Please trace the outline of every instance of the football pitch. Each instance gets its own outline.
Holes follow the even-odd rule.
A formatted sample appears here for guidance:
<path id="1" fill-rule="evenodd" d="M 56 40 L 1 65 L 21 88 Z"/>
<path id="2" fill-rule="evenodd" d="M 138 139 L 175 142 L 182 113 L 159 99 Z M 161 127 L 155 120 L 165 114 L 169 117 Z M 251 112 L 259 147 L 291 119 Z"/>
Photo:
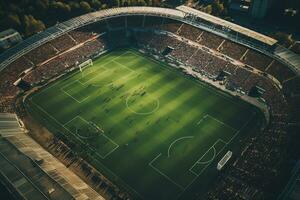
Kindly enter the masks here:
<path id="1" fill-rule="evenodd" d="M 84 152 L 88 157 L 89 162 L 114 183 L 130 192 L 136 199 L 155 200 L 191 200 L 201 198 L 202 193 L 212 182 L 218 174 L 217 163 L 224 156 L 228 150 L 233 150 L 247 134 L 249 127 L 254 126 L 260 118 L 260 114 L 255 107 L 230 96 L 188 76 L 176 69 L 148 57 L 133 49 L 123 49 L 110 52 L 93 61 L 93 65 L 89 66 L 66 75 L 29 97 L 26 102 L 27 107 L 32 115 L 51 131 L 55 134 L 63 134 L 65 138 L 76 144 L 75 151 Z"/>

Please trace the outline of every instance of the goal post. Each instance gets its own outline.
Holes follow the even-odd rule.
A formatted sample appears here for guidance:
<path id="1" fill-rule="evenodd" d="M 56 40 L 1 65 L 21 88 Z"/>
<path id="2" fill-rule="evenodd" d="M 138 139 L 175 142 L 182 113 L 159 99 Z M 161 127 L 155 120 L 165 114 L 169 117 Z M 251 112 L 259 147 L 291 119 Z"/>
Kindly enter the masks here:
<path id="1" fill-rule="evenodd" d="M 217 165 L 217 169 L 220 170 L 223 168 L 232 156 L 232 151 L 228 151 L 218 163 Z"/>
<path id="2" fill-rule="evenodd" d="M 78 65 L 79 70 L 82 72 L 85 68 L 93 65 L 93 63 L 92 59 L 89 59 L 79 64 Z"/>

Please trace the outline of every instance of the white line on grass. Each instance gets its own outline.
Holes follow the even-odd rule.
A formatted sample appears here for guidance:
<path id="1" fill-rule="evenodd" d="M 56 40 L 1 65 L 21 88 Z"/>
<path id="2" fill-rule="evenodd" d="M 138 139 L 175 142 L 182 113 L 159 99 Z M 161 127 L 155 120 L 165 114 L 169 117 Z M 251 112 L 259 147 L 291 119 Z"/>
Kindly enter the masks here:
<path id="1" fill-rule="evenodd" d="M 186 137 L 182 137 L 177 139 L 171 143 L 168 149 L 168 153 L 167 154 L 169 158 L 170 156 L 170 150 L 173 145 L 177 142 L 184 139 L 191 139 L 195 137 L 193 136 L 184 136 Z"/>
<path id="2" fill-rule="evenodd" d="M 203 120 L 208 117 L 207 113 L 205 116 L 200 119 L 197 123 L 198 126 L 201 122 L 202 123 Z"/>
<path id="3" fill-rule="evenodd" d="M 79 136 L 75 134 L 62 124 L 55 118 L 41 107 L 33 101 L 31 101 L 34 105 L 47 115 L 58 124 L 62 127 L 74 137 L 84 145 L 86 144 Z M 99 157 L 103 159 L 107 157 L 109 155 L 119 147 L 119 145 L 117 144 L 109 138 L 107 136 L 107 139 L 109 139 L 118 146 L 108 153 L 107 155 L 103 156 L 99 154 L 96 151 L 96 153 Z M 88 147 L 92 152 L 93 150 L 90 146 L 89 144 Z M 103 136 L 105 136 L 104 134 Z"/>
<path id="4" fill-rule="evenodd" d="M 68 129 L 55 118 L 50 114 L 46 111 L 40 106 L 37 104 L 32 100 L 31 102 L 39 109 L 43 112 L 49 117 L 53 120 L 68 132 L 70 133 L 83 144 L 84 144 L 86 143 L 81 140 L 81 139 Z"/>
<path id="5" fill-rule="evenodd" d="M 38 94 L 37 96 L 40 95 L 46 91 L 53 87 L 70 78 L 71 77 L 67 74 L 65 78 L 62 79 L 57 81 L 51 85 L 52 86 L 47 87 L 39 93 Z M 132 53 L 129 51 L 127 51 L 118 56 L 108 61 L 97 66 L 98 67 L 104 67 L 104 65 L 108 64 L 108 63 L 113 61 L 114 60 L 115 60 L 120 57 L 128 53 Z M 109 53 L 103 56 L 101 56 L 102 59 L 112 54 Z M 81 73 L 79 69 L 77 72 L 72 75 L 75 76 L 80 73 Z M 89 66 L 92 67 L 96 64 L 98 63 L 94 61 L 93 66 Z"/>
<path id="6" fill-rule="evenodd" d="M 69 124 L 70 123 L 78 117 L 78 115 L 76 116 L 67 122 L 62 126 L 65 126 L 66 128 L 67 124 Z"/>
<path id="7" fill-rule="evenodd" d="M 113 60 L 112 62 L 113 62 L 120 65 L 125 68 L 132 72 L 134 72 L 136 71 L 132 69 L 121 63 L 117 61 Z M 138 58 L 131 60 L 131 62 L 137 60 Z"/>
<path id="8" fill-rule="evenodd" d="M 103 137 L 104 137 L 110 141 L 111 143 L 115 145 L 115 148 L 114 148 L 103 156 L 99 155 L 104 159 L 109 155 L 114 152 L 118 147 L 119 149 L 119 145 L 113 140 L 105 134 L 104 135 L 104 130 L 102 129 L 101 128 L 99 129 L 103 131 L 102 132 Z M 87 121 L 79 115 L 79 116 L 85 123 L 89 125 L 89 122 Z"/>
<path id="9" fill-rule="evenodd" d="M 210 115 L 207 116 L 209 117 L 216 121 L 229 128 L 235 131 L 236 131 L 238 130 L 229 125 L 225 123 L 214 117 Z"/>
<path id="10" fill-rule="evenodd" d="M 104 159 L 112 153 L 118 148 L 119 148 L 119 145 L 113 140 L 109 137 L 104 134 L 104 130 L 99 127 L 96 125 L 99 129 L 100 131 L 101 129 L 101 135 L 104 137 L 114 145 L 115 147 L 110 151 L 104 155 L 103 155 L 100 153 L 96 152 L 96 154 L 97 154 L 103 159 Z M 90 126 L 90 123 L 85 119 L 79 115 L 78 115 L 71 120 L 64 125 L 64 126 L 70 122 L 74 120 L 73 119 L 78 118 L 88 125 Z M 77 136 L 83 138 L 85 137 L 80 136 L 76 131 Z M 66 128 L 70 131 L 68 127 L 66 127 Z M 84 138 L 87 139 L 89 138 Z"/>
<path id="11" fill-rule="evenodd" d="M 162 155 L 161 153 L 155 157 L 148 165 L 151 167 L 157 172 L 161 175 L 163 176 L 172 183 L 174 184 L 182 190 L 184 189 L 183 187 L 174 181 L 168 176 L 159 170 L 159 169 L 152 165 L 152 164 L 156 159 Z"/>
<path id="12" fill-rule="evenodd" d="M 113 83 L 123 79 L 128 77 L 137 72 L 135 72 L 135 71 L 118 62 L 113 60 L 109 61 L 111 62 L 121 66 L 122 67 L 129 70 L 131 72 L 129 73 L 128 73 L 120 78 L 112 82 L 112 83 L 106 84 L 106 86 L 113 84 Z M 82 83 L 79 78 L 78 80 L 81 84 L 85 85 L 91 81 L 97 78 L 99 74 L 94 77 L 90 79 L 83 83 Z M 110 69 L 104 66 L 107 64 L 109 64 L 109 62 L 108 62 L 104 65 L 99 67 L 105 68 L 103 69 L 106 69 L 105 72 L 111 72 L 111 69 Z M 96 72 L 92 72 L 90 73 L 94 73 Z M 101 75 L 103 75 L 102 73 Z M 97 85 L 96 83 L 95 85 Z"/>
<path id="13" fill-rule="evenodd" d="M 221 97 L 237 105 L 238 105 L 237 102 L 233 101 L 231 95 L 230 97 L 226 96 L 229 94 L 223 92 L 223 91 L 220 92 L 219 90 L 210 85 L 204 81 L 203 81 L 196 79 L 191 80 L 191 79 L 186 77 L 179 74 L 174 70 L 172 70 L 168 68 L 172 67 L 167 64 L 162 62 L 160 62 L 150 57 L 145 57 L 148 59 L 160 65 L 159 66 L 159 67 L 163 69 L 166 69 L 176 75 L 184 78 L 192 82 L 198 86 L 200 86 L 206 90 L 207 91 L 215 94 L 216 95 Z M 188 75 L 189 77 L 194 78 L 188 74 L 184 73 L 184 75 Z M 163 68 L 161 65 L 165 65 L 167 67 Z M 133 51 L 132 54 L 139 55 L 135 53 Z M 214 91 L 217 90 L 218 92 Z M 141 56 L 140 54 L 139 56 Z M 214 90 L 211 90 L 212 89 Z"/>
<path id="14" fill-rule="evenodd" d="M 123 185 L 124 184 L 129 188 L 131 188 L 129 189 L 135 192 L 133 193 L 136 193 L 140 198 L 145 200 L 145 198 L 139 193 L 134 189 L 127 183 L 121 178 L 118 176 L 103 164 L 97 159 L 95 159 L 95 162 L 99 163 L 104 169 L 105 167 L 105 171 L 106 170 L 112 175 L 118 179 L 116 180 L 122 181 Z"/>
<path id="15" fill-rule="evenodd" d="M 179 199 L 184 193 L 187 189 L 188 188 L 195 182 L 198 178 L 206 169 L 212 162 L 211 162 L 207 164 L 206 165 L 197 176 L 196 174 L 198 173 L 190 172 L 193 173 L 195 175 L 194 179 L 186 186 L 182 192 L 178 195 L 176 199 Z M 215 158 L 216 157 L 222 152 L 226 145 L 216 154 Z"/>
<path id="16" fill-rule="evenodd" d="M 76 80 L 66 85 L 59 89 L 66 94 L 66 95 L 70 97 L 78 103 L 82 103 L 83 102 L 87 99 L 90 97 L 88 96 L 86 97 L 82 100 L 81 101 L 77 99 L 70 94 L 66 91 L 65 90 L 64 88 L 76 82 L 79 82 L 79 84 L 83 85 L 80 81 Z"/>
<path id="17" fill-rule="evenodd" d="M 218 143 L 219 139 L 203 154 L 190 168 L 189 171 L 193 171 L 192 169 L 198 164 L 210 164 L 215 157 L 216 156 L 216 152 L 215 151 L 214 154 L 214 155 L 212 159 L 208 161 L 201 162 L 201 161 L 206 154 L 213 148 L 214 148 L 214 152 L 215 150 L 214 145 Z M 198 176 L 202 173 L 197 173 L 198 175 L 196 176 Z"/>
<path id="18" fill-rule="evenodd" d="M 206 169 L 211 164 L 213 159 L 212 159 L 210 163 L 206 164 L 206 166 L 202 169 L 200 173 L 196 173 L 193 169 L 196 164 L 200 164 L 200 162 L 199 162 L 207 152 L 201 157 L 201 158 L 197 160 L 194 164 L 189 170 L 191 173 L 195 175 L 195 178 L 186 186 L 182 192 L 182 193 L 179 194 L 176 199 L 179 199 L 184 193 L 188 187 L 193 184 L 196 180 Z M 246 123 L 244 123 L 240 130 L 234 129 L 232 126 L 231 128 L 236 131 L 235 132 L 235 133 L 228 142 L 225 141 L 221 139 L 219 139 L 215 142 L 211 148 L 215 148 L 214 145 L 219 141 L 225 144 L 222 148 L 215 156 L 216 157 L 223 151 L 225 147 L 231 143 L 232 141 L 246 125 L 251 121 L 255 114 L 253 114 Z M 197 125 L 201 123 L 203 120 L 203 118 L 208 116 L 210 115 L 205 115 L 197 124 Z M 226 124 L 218 120 L 215 120 L 222 123 L 222 124 Z M 230 127 L 231 126 L 227 125 L 228 126 Z M 213 116 L 212 118 L 214 119 Z"/>
<path id="19" fill-rule="evenodd" d="M 157 103 L 156 102 L 156 106 L 152 111 L 146 112 L 138 112 L 134 110 L 131 108 L 130 107 L 128 104 L 128 102 L 130 98 L 132 95 L 129 95 L 126 99 L 125 103 L 128 110 L 129 110 L 133 113 L 139 115 L 149 115 L 155 112 L 159 109 L 160 105 L 159 99 L 155 98 L 155 99 Z M 152 99 L 154 99 L 153 97 Z"/>

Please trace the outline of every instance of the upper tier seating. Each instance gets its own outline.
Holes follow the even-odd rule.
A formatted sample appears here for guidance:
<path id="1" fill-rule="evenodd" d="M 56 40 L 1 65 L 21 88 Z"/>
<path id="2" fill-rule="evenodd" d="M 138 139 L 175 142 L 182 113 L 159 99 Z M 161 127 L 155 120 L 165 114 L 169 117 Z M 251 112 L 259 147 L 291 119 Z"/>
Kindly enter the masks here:
<path id="1" fill-rule="evenodd" d="M 247 49 L 247 47 L 237 44 L 228 40 L 226 40 L 219 49 L 219 51 L 228 56 L 238 60 L 243 56 Z"/>
<path id="2" fill-rule="evenodd" d="M 279 62 L 274 60 L 267 70 L 266 72 L 272 75 L 277 78 L 280 82 L 282 82 L 286 80 L 295 76 L 294 72 L 291 69 Z"/>
<path id="3" fill-rule="evenodd" d="M 244 57 L 240 60 L 243 62 L 249 65 L 262 71 L 263 71 L 267 68 L 270 63 L 271 65 L 272 60 L 271 58 L 263 54 L 253 50 L 248 50 Z"/>

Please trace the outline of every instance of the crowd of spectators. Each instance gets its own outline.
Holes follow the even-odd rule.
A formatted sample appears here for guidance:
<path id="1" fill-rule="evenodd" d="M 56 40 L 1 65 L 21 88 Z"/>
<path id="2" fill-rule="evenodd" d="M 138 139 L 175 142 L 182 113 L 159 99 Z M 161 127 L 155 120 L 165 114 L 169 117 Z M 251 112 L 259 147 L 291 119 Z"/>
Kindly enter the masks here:
<path id="1" fill-rule="evenodd" d="M 26 57 L 22 56 L 15 61 L 10 65 L 10 67 L 3 69 L 0 74 L 0 98 L 1 96 L 0 103 L 0 112 L 12 112 L 14 107 L 14 102 L 17 95 L 19 91 L 20 91 L 18 87 L 14 85 L 14 84 L 22 74 L 24 70 L 33 67 L 33 63 L 29 61 Z"/>
<path id="2" fill-rule="evenodd" d="M 47 144 L 49 150 L 53 154 L 58 158 L 69 168 L 75 169 L 79 171 L 84 174 L 88 181 L 98 193 L 104 194 L 106 198 L 111 199 L 117 199 L 119 200 L 124 199 L 128 199 L 128 195 L 118 188 L 110 181 L 106 177 L 100 173 L 82 158 L 88 157 L 84 149 L 80 152 L 76 152 L 72 150 L 76 145 L 73 142 L 63 143 L 62 140 L 68 141 L 63 138 L 59 137 L 53 137 Z"/>
<path id="3" fill-rule="evenodd" d="M 184 63 L 192 57 L 195 52 L 196 54 L 197 48 L 192 46 L 191 46 L 184 42 L 180 42 L 180 44 L 171 52 L 171 56 L 175 57 L 176 58 L 181 62 Z"/>
<path id="4" fill-rule="evenodd" d="M 264 71 L 269 65 L 272 61 L 272 58 L 268 57 L 269 56 L 263 55 L 263 54 L 253 50 L 248 50 L 247 52 L 241 60 L 245 63 L 258 69 L 262 71 Z"/>
<path id="5" fill-rule="evenodd" d="M 74 40 L 78 43 L 79 43 L 86 42 L 84 41 L 91 39 L 89 38 L 93 37 L 93 32 L 90 32 L 90 31 L 83 28 L 80 28 L 80 29 L 69 32 L 69 34 L 72 38 Z"/>
<path id="6" fill-rule="evenodd" d="M 188 24 L 175 22 L 171 20 L 167 20 L 163 21 L 156 17 L 150 19 L 145 27 L 149 29 L 155 29 L 162 30 L 174 33 L 183 38 L 199 43 L 199 44 L 214 50 L 218 51 L 223 54 L 234 59 L 259 70 L 263 72 L 266 72 L 272 75 L 276 78 L 281 82 L 282 82 L 292 77 L 294 73 L 289 68 L 277 61 L 257 51 L 247 48 L 247 47 L 228 40 L 225 40 L 221 37 L 206 31 L 200 29 Z"/>
<path id="7" fill-rule="evenodd" d="M 226 55 L 235 59 L 238 60 L 244 55 L 247 49 L 245 46 L 239 45 L 228 40 L 227 39 L 219 49 L 219 51 Z"/>
<path id="8" fill-rule="evenodd" d="M 181 36 L 188 39 L 193 41 L 197 41 L 201 36 L 202 33 L 203 35 L 203 31 L 200 29 L 199 29 L 187 24 L 183 24 L 178 31 L 180 36 Z"/>
<path id="9" fill-rule="evenodd" d="M 96 40 L 89 41 L 79 46 L 56 57 L 55 57 L 48 62 L 43 64 L 42 66 L 37 67 L 25 76 L 23 79 L 27 82 L 33 85 L 50 79 L 51 78 L 59 75 L 66 70 L 70 68 L 75 66 L 77 62 L 79 63 L 83 62 L 87 60 L 93 55 L 103 50 L 103 44 L 98 39 L 94 39 Z"/>
<path id="10" fill-rule="evenodd" d="M 267 73 L 272 75 L 277 78 L 280 82 L 282 82 L 291 78 L 295 77 L 295 75 L 293 71 L 281 63 L 277 61 L 273 61 L 266 71 Z"/>
<path id="11" fill-rule="evenodd" d="M 269 57 L 240 45 L 227 41 L 220 37 L 185 24 L 177 23 L 167 20 L 165 28 L 161 18 L 155 17 L 146 17 L 145 24 L 147 31 L 134 31 L 133 35 L 139 47 L 161 55 L 167 48 L 171 49 L 168 58 L 179 61 L 205 76 L 214 80 L 222 72 L 227 72 L 225 83 L 232 88 L 243 91 L 247 94 L 253 86 L 259 86 L 265 90 L 261 97 L 265 100 L 270 109 L 271 117 L 270 124 L 263 130 L 262 134 L 256 135 L 250 140 L 246 148 L 221 178 L 215 188 L 209 194 L 209 199 L 226 199 L 238 197 L 237 199 L 250 199 L 263 194 L 263 190 L 271 184 L 272 178 L 264 178 L 265 176 L 274 177 L 278 176 L 277 167 L 274 163 L 280 156 L 281 148 L 286 140 L 286 129 L 288 125 L 289 103 L 285 97 L 293 97 L 291 88 L 299 88 L 299 79 L 293 79 L 294 74 L 285 66 Z M 67 70 L 107 49 L 125 45 L 129 43 L 129 37 L 125 37 L 126 31 L 120 30 L 99 35 L 105 30 L 104 25 L 99 23 L 88 27 L 72 31 L 41 46 L 21 57 L 0 72 L 0 93 L 1 97 L 0 106 L 0 112 L 14 111 L 13 103 L 21 90 L 12 84 L 20 77 L 33 86 L 37 84 L 42 83 L 63 73 Z M 271 74 L 284 84 L 283 91 L 267 77 L 248 68 L 247 65 Z M 138 20 L 128 26 L 140 26 L 142 17 L 140 15 Z M 116 20 L 108 21 L 109 26 L 120 25 Z M 150 29 L 157 29 L 172 32 L 172 34 L 167 34 L 160 31 L 148 31 Z M 225 56 L 244 64 L 236 64 Z M 24 76 L 24 71 L 33 68 Z M 256 187 L 255 184 L 261 184 L 262 188 Z M 197 42 L 198 46 L 193 43 Z M 121 23 L 123 28 L 123 20 Z M 222 53 L 226 55 L 222 57 Z M 296 94 L 300 94 L 299 90 Z"/>
<path id="12" fill-rule="evenodd" d="M 69 34 L 65 34 L 61 36 L 50 42 L 59 52 L 62 52 L 66 50 L 71 48 L 77 44 L 77 42 L 73 39 L 71 38 Z"/>
<path id="13" fill-rule="evenodd" d="M 216 77 L 220 72 L 225 71 L 231 74 L 226 79 L 227 84 L 234 85 L 238 89 L 243 91 L 247 94 L 255 86 L 265 89 L 261 97 L 264 99 L 269 107 L 271 117 L 270 124 L 264 128 L 262 134 L 257 135 L 255 134 L 241 155 L 237 157 L 235 164 L 230 167 L 216 185 L 214 189 L 209 192 L 209 199 L 258 199 L 264 197 L 264 191 L 271 187 L 272 183 L 279 175 L 277 163 L 281 156 L 282 149 L 286 143 L 286 129 L 288 125 L 288 102 L 276 84 L 270 79 L 261 73 L 256 73 L 250 68 L 235 65 L 228 60 L 222 59 L 205 48 L 197 48 L 187 42 L 182 46 L 183 39 L 170 55 L 175 59 L 179 60 L 189 66 L 193 66 L 194 70 L 212 79 Z M 166 40 L 166 37 L 172 37 L 172 35 L 154 36 L 151 42 L 156 41 L 157 46 L 143 44 L 143 47 L 158 48 L 160 53 L 163 48 L 169 46 L 170 43 L 165 44 L 160 40 Z M 267 57 L 265 61 L 257 62 L 257 64 L 267 64 L 266 60 L 271 63 L 272 59 Z M 254 58 L 252 55 L 261 55 L 257 53 L 249 53 Z M 148 43 L 150 42 L 144 39 L 144 42 Z M 258 184 L 263 187 L 257 187 Z"/>
<path id="14" fill-rule="evenodd" d="M 59 52 L 49 43 L 47 43 L 31 51 L 27 54 L 26 53 L 25 57 L 36 65 L 40 64 L 41 62 L 45 61 L 51 57 L 57 54 Z"/>
<path id="15" fill-rule="evenodd" d="M 212 49 L 217 49 L 221 44 L 224 40 L 222 37 L 218 36 L 208 32 L 204 31 L 204 32 L 201 36 L 200 44 L 201 44 Z"/>
<path id="16" fill-rule="evenodd" d="M 161 29 L 169 32 L 176 33 L 182 24 L 183 23 L 170 19 L 165 18 L 163 24 L 164 24 L 161 28 Z"/>

